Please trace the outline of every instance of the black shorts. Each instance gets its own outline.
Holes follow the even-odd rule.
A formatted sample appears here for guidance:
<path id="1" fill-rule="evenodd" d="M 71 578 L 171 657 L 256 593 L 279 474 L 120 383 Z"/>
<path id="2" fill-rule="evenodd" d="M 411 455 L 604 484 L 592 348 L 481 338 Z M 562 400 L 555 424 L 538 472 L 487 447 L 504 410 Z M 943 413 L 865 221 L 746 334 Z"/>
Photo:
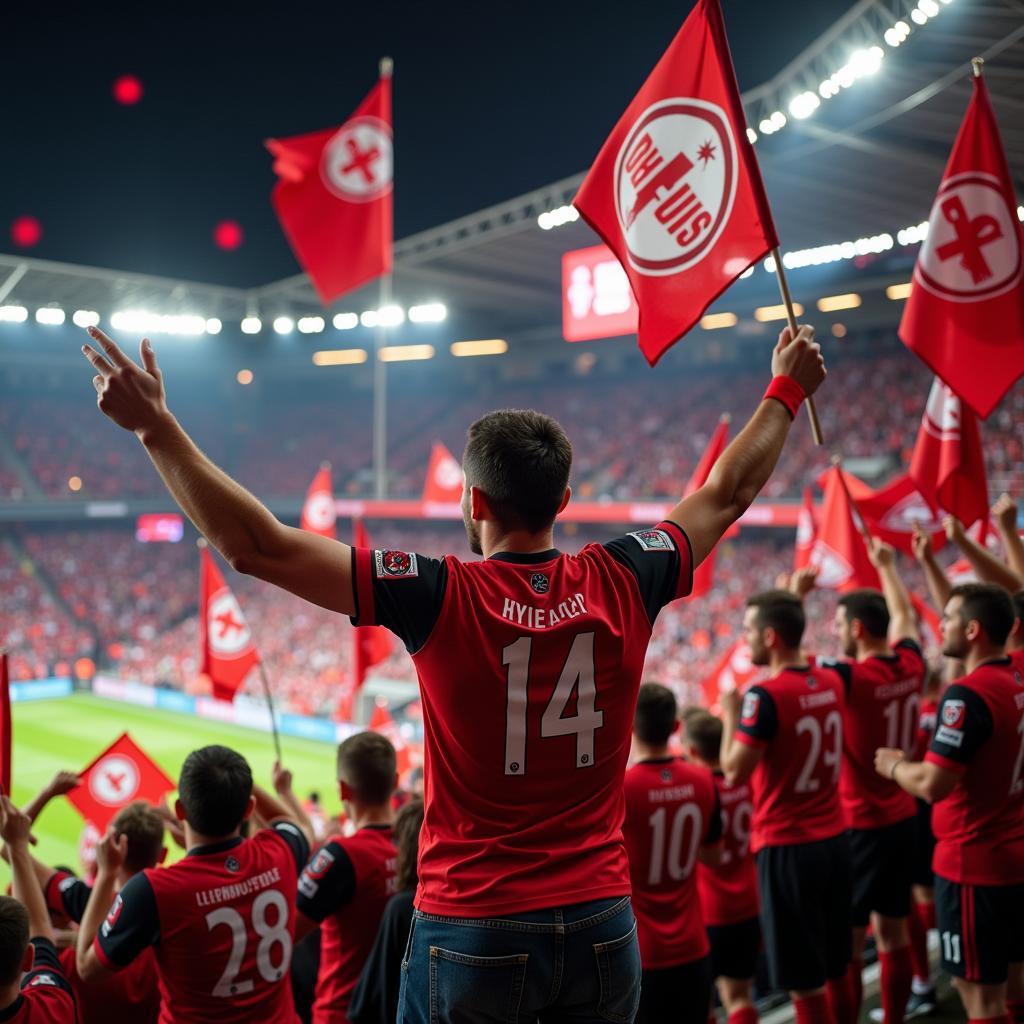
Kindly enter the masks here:
<path id="1" fill-rule="evenodd" d="M 852 940 L 850 920 L 851 880 L 849 845 L 845 833 L 830 839 L 807 843 L 763 848 L 756 855 L 762 911 L 762 927 L 772 981 L 777 988 L 790 991 L 815 989 L 846 973 L 851 958 Z"/>
<path id="2" fill-rule="evenodd" d="M 710 956 L 705 956 L 698 960 L 670 968 L 642 971 L 640 1006 L 634 1024 L 664 1024 L 670 1020 L 673 1024 L 707 1024 L 711 1004 L 712 980 Z"/>
<path id="3" fill-rule="evenodd" d="M 932 806 L 923 800 L 917 800 L 917 814 L 916 818 L 917 830 L 916 846 L 915 851 L 913 884 L 930 888 L 934 886 L 933 859 L 936 842 L 932 828 Z"/>
<path id="4" fill-rule="evenodd" d="M 741 980 L 754 978 L 758 955 L 761 945 L 760 919 L 756 916 L 746 920 L 726 925 L 713 926 L 709 925 L 706 929 L 711 948 L 711 967 L 713 978 L 724 977 Z"/>
<path id="5" fill-rule="evenodd" d="M 943 969 L 953 976 L 975 983 L 997 985 L 1007 982 L 1009 964 L 1024 961 L 1024 884 L 1004 886 L 981 886 L 962 884 L 935 876 L 936 915 Z"/>
<path id="6" fill-rule="evenodd" d="M 852 900 L 851 921 L 854 927 L 866 927 L 872 912 L 895 918 L 905 918 L 910 914 L 918 828 L 916 816 L 894 824 L 873 829 L 852 829 L 847 832 L 850 849 L 852 872 Z"/>

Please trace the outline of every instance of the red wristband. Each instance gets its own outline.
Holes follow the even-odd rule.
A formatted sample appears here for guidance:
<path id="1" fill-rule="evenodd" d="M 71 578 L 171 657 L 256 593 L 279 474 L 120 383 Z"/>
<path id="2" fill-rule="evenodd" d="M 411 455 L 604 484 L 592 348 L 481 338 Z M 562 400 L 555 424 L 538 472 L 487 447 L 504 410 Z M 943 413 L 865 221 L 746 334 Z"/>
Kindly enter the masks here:
<path id="1" fill-rule="evenodd" d="M 792 418 L 795 418 L 800 406 L 806 397 L 804 390 L 797 381 L 787 375 L 779 375 L 774 377 L 764 395 L 764 399 L 775 399 L 785 406 Z"/>

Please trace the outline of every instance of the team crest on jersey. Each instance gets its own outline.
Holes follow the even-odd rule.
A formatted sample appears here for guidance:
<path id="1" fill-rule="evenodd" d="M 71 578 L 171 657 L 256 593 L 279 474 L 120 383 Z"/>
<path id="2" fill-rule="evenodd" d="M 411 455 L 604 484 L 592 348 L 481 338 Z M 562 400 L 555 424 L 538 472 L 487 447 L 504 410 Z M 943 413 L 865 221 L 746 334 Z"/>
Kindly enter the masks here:
<path id="1" fill-rule="evenodd" d="M 123 901 L 121 895 L 118 894 L 102 926 L 102 932 L 105 938 L 115 925 L 123 909 Z"/>
<path id="2" fill-rule="evenodd" d="M 743 702 L 741 716 L 741 722 L 745 725 L 753 725 L 756 721 L 759 708 L 759 693 L 748 692 L 745 696 Z"/>
<path id="3" fill-rule="evenodd" d="M 631 532 L 629 536 L 633 537 L 644 551 L 670 551 L 675 550 L 675 545 L 671 538 L 665 531 L 656 529 Z"/>
<path id="4" fill-rule="evenodd" d="M 662 769 L 660 776 L 663 783 L 669 783 L 672 779 L 672 773 L 668 768 Z"/>
<path id="5" fill-rule="evenodd" d="M 307 877 L 314 879 L 322 878 L 328 871 L 334 863 L 335 858 L 327 848 L 322 848 L 316 853 L 304 872 Z"/>
<path id="6" fill-rule="evenodd" d="M 536 593 L 541 594 L 547 594 L 550 588 L 550 582 L 548 577 L 545 573 L 536 572 L 531 577 L 530 584 Z"/>
<path id="7" fill-rule="evenodd" d="M 417 554 L 394 550 L 382 551 L 377 550 L 375 554 L 376 575 L 378 579 L 413 578 L 418 576 Z"/>
<path id="8" fill-rule="evenodd" d="M 942 709 L 942 724 L 947 727 L 953 729 L 959 729 L 963 726 L 966 716 L 966 706 L 963 700 L 952 699 L 944 701 Z"/>
<path id="9" fill-rule="evenodd" d="M 32 980 L 28 983 L 30 988 L 43 985 L 48 986 L 57 986 L 58 983 L 52 974 L 39 974 L 32 978 Z"/>
<path id="10" fill-rule="evenodd" d="M 227 857 L 224 863 L 224 866 L 227 871 L 234 873 L 238 873 L 241 869 L 240 861 L 234 856 L 232 855 Z"/>
<path id="11" fill-rule="evenodd" d="M 61 894 L 65 893 L 75 885 L 78 879 L 73 876 L 69 876 L 60 881 L 58 889 Z"/>

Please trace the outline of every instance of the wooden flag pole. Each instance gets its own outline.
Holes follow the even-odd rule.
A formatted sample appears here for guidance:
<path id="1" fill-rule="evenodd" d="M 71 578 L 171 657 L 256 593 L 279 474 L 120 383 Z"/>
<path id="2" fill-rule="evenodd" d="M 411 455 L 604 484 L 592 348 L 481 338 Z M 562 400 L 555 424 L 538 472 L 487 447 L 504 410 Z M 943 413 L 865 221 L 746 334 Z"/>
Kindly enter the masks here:
<path id="1" fill-rule="evenodd" d="M 268 709 L 270 715 L 272 735 L 276 758 L 278 764 L 283 764 L 279 734 L 277 727 L 275 710 L 268 677 L 262 658 L 258 663 Z"/>
<path id="2" fill-rule="evenodd" d="M 792 336 L 795 337 L 798 329 L 794 307 L 786 276 L 781 253 L 777 246 L 771 251 L 776 267 L 776 275 L 778 280 L 781 296 L 786 309 L 787 320 Z M 815 444 L 821 447 L 824 443 L 823 436 L 813 396 L 807 396 L 806 405 Z"/>

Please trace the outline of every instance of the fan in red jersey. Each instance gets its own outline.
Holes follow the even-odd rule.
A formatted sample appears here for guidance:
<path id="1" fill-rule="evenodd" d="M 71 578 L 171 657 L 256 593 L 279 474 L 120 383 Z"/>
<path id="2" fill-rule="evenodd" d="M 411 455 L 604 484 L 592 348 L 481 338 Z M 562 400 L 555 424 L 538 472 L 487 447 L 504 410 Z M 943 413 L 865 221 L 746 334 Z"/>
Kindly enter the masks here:
<path id="1" fill-rule="evenodd" d="M 712 972 L 729 1024 L 756 1024 L 757 1012 L 753 999 L 753 983 L 761 940 L 757 870 L 750 848 L 753 799 L 750 783 L 729 784 L 722 772 L 720 762 L 722 731 L 722 720 L 702 709 L 693 708 L 684 714 L 684 747 L 687 759 L 712 771 L 722 809 L 723 851 L 718 865 L 702 864 L 698 866 L 698 886 L 703 916 L 710 944 Z"/>
<path id="2" fill-rule="evenodd" d="M 788 591 L 772 589 L 749 598 L 744 617 L 744 634 L 755 664 L 768 666 L 773 677 L 748 689 L 742 699 L 736 691 L 723 695 L 722 769 L 729 783 L 752 782 L 754 801 L 752 844 L 757 860 L 765 943 L 773 983 L 792 994 L 798 1024 L 853 1024 L 853 999 L 847 976 L 851 955 L 850 909 L 851 901 L 850 859 L 838 795 L 843 743 L 844 685 L 836 669 L 822 666 L 800 648 L 806 622 L 801 599 Z"/>
<path id="3" fill-rule="evenodd" d="M 565 555 L 554 547 L 554 519 L 570 498 L 571 444 L 557 421 L 529 410 L 492 413 L 472 425 L 462 463 L 466 479 L 462 506 L 470 544 L 485 560 L 470 562 L 403 551 L 359 549 L 286 526 L 203 456 L 167 409 L 161 376 L 151 346 L 144 342 L 138 367 L 100 330 L 90 335 L 104 354 L 86 345 L 102 412 L 140 437 L 180 505 L 232 565 L 365 625 L 384 625 L 401 638 L 413 656 L 420 682 L 425 738 L 425 817 L 420 850 L 420 880 L 399 1010 L 400 1020 L 419 1021 L 433 1014 L 480 1020 L 509 995 L 494 980 L 465 979 L 466 957 L 498 957 L 521 966 L 520 1014 L 602 1013 L 630 1020 L 639 1001 L 640 965 L 624 840 L 622 784 L 629 753 L 632 714 L 654 622 L 662 607 L 689 592 L 692 572 L 751 503 L 771 475 L 799 406 L 825 379 L 824 363 L 810 327 L 783 331 L 772 356 L 773 380 L 752 418 L 717 461 L 705 485 L 680 502 L 661 524 Z M 508 917 L 501 928 L 480 928 L 479 920 Z M 555 943 L 560 956 L 543 955 Z"/>
<path id="4" fill-rule="evenodd" d="M 626 812 L 623 829 L 628 853 L 643 975 L 637 1024 L 657 1024 L 669 1019 L 684 1024 L 706 1024 L 712 982 L 708 941 L 701 912 L 696 873 L 698 859 L 715 864 L 721 855 L 721 809 L 711 773 L 670 754 L 668 741 L 678 727 L 676 698 L 665 686 L 646 682 L 639 689 L 633 727 L 634 765 L 626 772 L 624 785 Z"/>
<path id="5" fill-rule="evenodd" d="M 191 753 L 182 766 L 175 811 L 184 828 L 187 856 L 169 867 L 137 873 L 112 900 L 116 876 L 124 861 L 127 843 L 109 831 L 99 845 L 97 878 L 82 919 L 77 946 L 77 970 L 85 983 L 128 967 L 151 948 L 155 951 L 161 992 L 160 1024 L 252 1024 L 270 1020 L 287 1024 L 297 1022 L 289 973 L 295 930 L 294 891 L 309 850 L 307 838 L 274 797 L 254 785 L 246 759 L 224 746 L 207 746 Z M 241 827 L 255 810 L 270 826 L 242 839 Z"/>
<path id="6" fill-rule="evenodd" d="M 393 893 L 397 851 L 394 844 L 392 796 L 397 785 L 396 752 L 390 741 L 375 732 L 363 732 L 347 738 L 338 748 L 337 761 L 339 788 L 346 815 L 355 830 L 353 835 L 332 837 L 317 850 L 298 878 L 298 939 L 321 928 L 320 964 L 312 1019 L 315 1024 L 347 1024 L 349 1003 L 370 952 L 387 902 Z"/>
<path id="7" fill-rule="evenodd" d="M 923 761 L 909 761 L 903 748 L 879 748 L 874 762 L 879 775 L 895 781 L 907 792 L 935 804 L 932 820 L 937 842 L 934 858 L 936 903 L 943 969 L 958 979 L 957 988 L 969 1020 L 1017 1021 L 1024 1011 L 1020 996 L 1024 979 L 1024 933 L 1019 925 L 1024 915 L 1024 676 L 1005 654 L 1005 644 L 1017 616 L 1007 591 L 997 585 L 974 583 L 953 588 L 943 616 L 943 655 L 963 660 L 966 674 L 947 689 L 938 708 L 937 728 Z"/>
<path id="8" fill-rule="evenodd" d="M 917 833 L 917 814 L 914 800 L 889 780 L 880 779 L 874 769 L 874 751 L 880 746 L 912 747 L 917 729 L 922 691 L 927 673 L 913 605 L 896 567 L 894 548 L 874 537 L 868 554 L 879 576 L 883 590 L 864 589 L 849 591 L 840 597 L 835 615 L 835 628 L 845 661 L 827 662 L 842 675 L 846 692 L 843 728 L 844 755 L 840 786 L 840 796 L 850 847 L 853 872 L 853 956 L 850 975 L 859 1018 L 864 943 L 870 919 L 880 960 L 882 1008 L 886 1024 L 901 1024 L 911 990 L 913 973 L 908 931 Z M 813 573 L 795 573 L 791 585 L 802 598 L 814 585 Z"/>
<path id="9" fill-rule="evenodd" d="M 29 851 L 32 821 L 29 816 L 16 808 L 6 796 L 0 796 L 0 838 L 6 844 L 11 868 L 13 897 L 0 896 L 0 1020 L 17 1024 L 76 1024 L 76 1007 L 71 988 L 62 970 L 44 897 Z"/>

